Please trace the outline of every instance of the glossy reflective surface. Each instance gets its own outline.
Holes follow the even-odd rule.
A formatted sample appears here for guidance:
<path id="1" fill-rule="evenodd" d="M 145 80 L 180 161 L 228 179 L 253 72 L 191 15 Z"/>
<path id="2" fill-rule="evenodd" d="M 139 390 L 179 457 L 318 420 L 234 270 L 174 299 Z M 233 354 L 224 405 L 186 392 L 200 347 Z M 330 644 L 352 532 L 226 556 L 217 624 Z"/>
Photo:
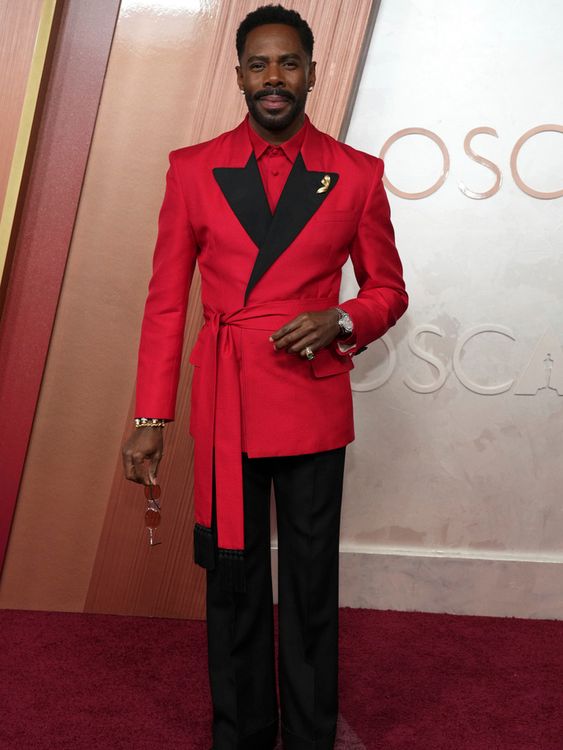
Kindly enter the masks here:
<path id="1" fill-rule="evenodd" d="M 1 114 L 0 121 L 0 214 L 1 214 L 24 98 L 36 39 L 43 0 L 29 0 L 25 3 L 6 2 L 0 4 L 0 110 Z"/>
<path id="2" fill-rule="evenodd" d="M 186 365 L 178 392 L 177 421 L 166 428 L 166 454 L 158 473 L 167 505 L 159 531 L 166 543 L 149 548 L 143 526 L 144 500 L 137 486 L 124 481 L 119 450 L 125 433 L 132 427 L 132 403 L 139 331 L 150 271 L 158 214 L 170 150 L 211 137 L 235 125 L 244 115 L 244 103 L 236 85 L 234 35 L 239 22 L 259 2 L 145 2 L 124 0 L 121 6 L 49 354 L 21 495 L 26 511 L 20 515 L 14 528 L 10 570 L 3 589 L 9 592 L 9 606 L 43 609 L 69 609 L 191 617 L 203 617 L 203 574 L 192 562 L 192 443 L 187 433 L 191 368 Z M 317 41 L 318 79 L 309 111 L 315 124 L 333 134 L 340 132 L 371 7 L 369 0 L 343 0 L 327 3 L 305 1 L 290 3 L 312 23 Z M 193 284 L 184 350 L 190 350 L 200 323 L 197 279 Z M 43 538 L 45 524 L 39 521 L 56 506 L 61 520 L 54 532 L 55 544 L 47 545 Z M 33 587 L 22 591 L 18 572 L 22 565 L 34 567 Z"/>

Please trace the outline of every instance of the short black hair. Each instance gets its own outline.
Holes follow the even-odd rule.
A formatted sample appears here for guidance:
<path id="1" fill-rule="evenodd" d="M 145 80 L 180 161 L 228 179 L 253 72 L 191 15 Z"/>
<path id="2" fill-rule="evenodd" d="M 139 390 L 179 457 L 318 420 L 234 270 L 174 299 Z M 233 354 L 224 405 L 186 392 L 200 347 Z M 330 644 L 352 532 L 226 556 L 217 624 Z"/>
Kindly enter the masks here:
<path id="1" fill-rule="evenodd" d="M 298 12 L 284 8 L 281 4 L 271 5 L 262 6 L 251 12 L 245 17 L 239 26 L 236 35 L 236 47 L 238 59 L 242 57 L 248 33 L 257 27 L 269 24 L 284 24 L 292 27 L 297 30 L 303 47 L 308 56 L 312 60 L 314 41 L 314 37 L 311 28 Z"/>

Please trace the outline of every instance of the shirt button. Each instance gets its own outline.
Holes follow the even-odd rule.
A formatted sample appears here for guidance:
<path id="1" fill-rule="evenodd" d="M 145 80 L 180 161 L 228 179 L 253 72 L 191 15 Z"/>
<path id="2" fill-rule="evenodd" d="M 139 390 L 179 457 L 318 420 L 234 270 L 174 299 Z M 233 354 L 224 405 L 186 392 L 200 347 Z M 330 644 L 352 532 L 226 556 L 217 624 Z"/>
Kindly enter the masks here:
<path id="1" fill-rule="evenodd" d="M 272 148 L 271 150 L 271 154 L 276 155 L 279 153 L 279 149 L 277 148 Z"/>
<path id="2" fill-rule="evenodd" d="M 273 176 L 277 176 L 279 175 L 279 171 L 277 170 L 272 170 L 272 174 Z"/>

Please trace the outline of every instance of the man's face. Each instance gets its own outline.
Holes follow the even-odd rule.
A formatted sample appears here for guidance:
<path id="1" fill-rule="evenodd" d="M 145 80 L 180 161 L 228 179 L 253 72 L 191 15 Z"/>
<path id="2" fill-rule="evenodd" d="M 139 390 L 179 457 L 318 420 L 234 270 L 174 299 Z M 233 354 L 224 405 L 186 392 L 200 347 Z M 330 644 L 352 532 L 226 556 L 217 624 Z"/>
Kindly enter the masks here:
<path id="1" fill-rule="evenodd" d="M 286 130 L 297 120 L 301 120 L 307 97 L 308 88 L 315 83 L 315 63 L 310 61 L 303 47 L 297 30 L 285 24 L 267 24 L 253 29 L 247 36 L 243 53 L 237 71 L 237 81 L 239 86 L 245 93 L 245 97 L 250 114 L 259 125 L 266 130 L 276 132 Z"/>

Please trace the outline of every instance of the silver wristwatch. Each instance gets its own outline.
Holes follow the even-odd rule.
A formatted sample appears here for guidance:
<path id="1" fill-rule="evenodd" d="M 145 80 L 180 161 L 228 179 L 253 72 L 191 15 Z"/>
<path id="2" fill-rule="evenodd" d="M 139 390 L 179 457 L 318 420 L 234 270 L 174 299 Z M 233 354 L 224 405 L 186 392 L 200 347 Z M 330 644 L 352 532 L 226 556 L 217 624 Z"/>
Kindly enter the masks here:
<path id="1" fill-rule="evenodd" d="M 340 327 L 340 336 L 344 338 L 353 334 L 354 328 L 352 320 L 348 314 L 342 309 L 338 307 L 334 307 L 339 313 L 340 317 L 339 318 L 338 323 Z"/>

